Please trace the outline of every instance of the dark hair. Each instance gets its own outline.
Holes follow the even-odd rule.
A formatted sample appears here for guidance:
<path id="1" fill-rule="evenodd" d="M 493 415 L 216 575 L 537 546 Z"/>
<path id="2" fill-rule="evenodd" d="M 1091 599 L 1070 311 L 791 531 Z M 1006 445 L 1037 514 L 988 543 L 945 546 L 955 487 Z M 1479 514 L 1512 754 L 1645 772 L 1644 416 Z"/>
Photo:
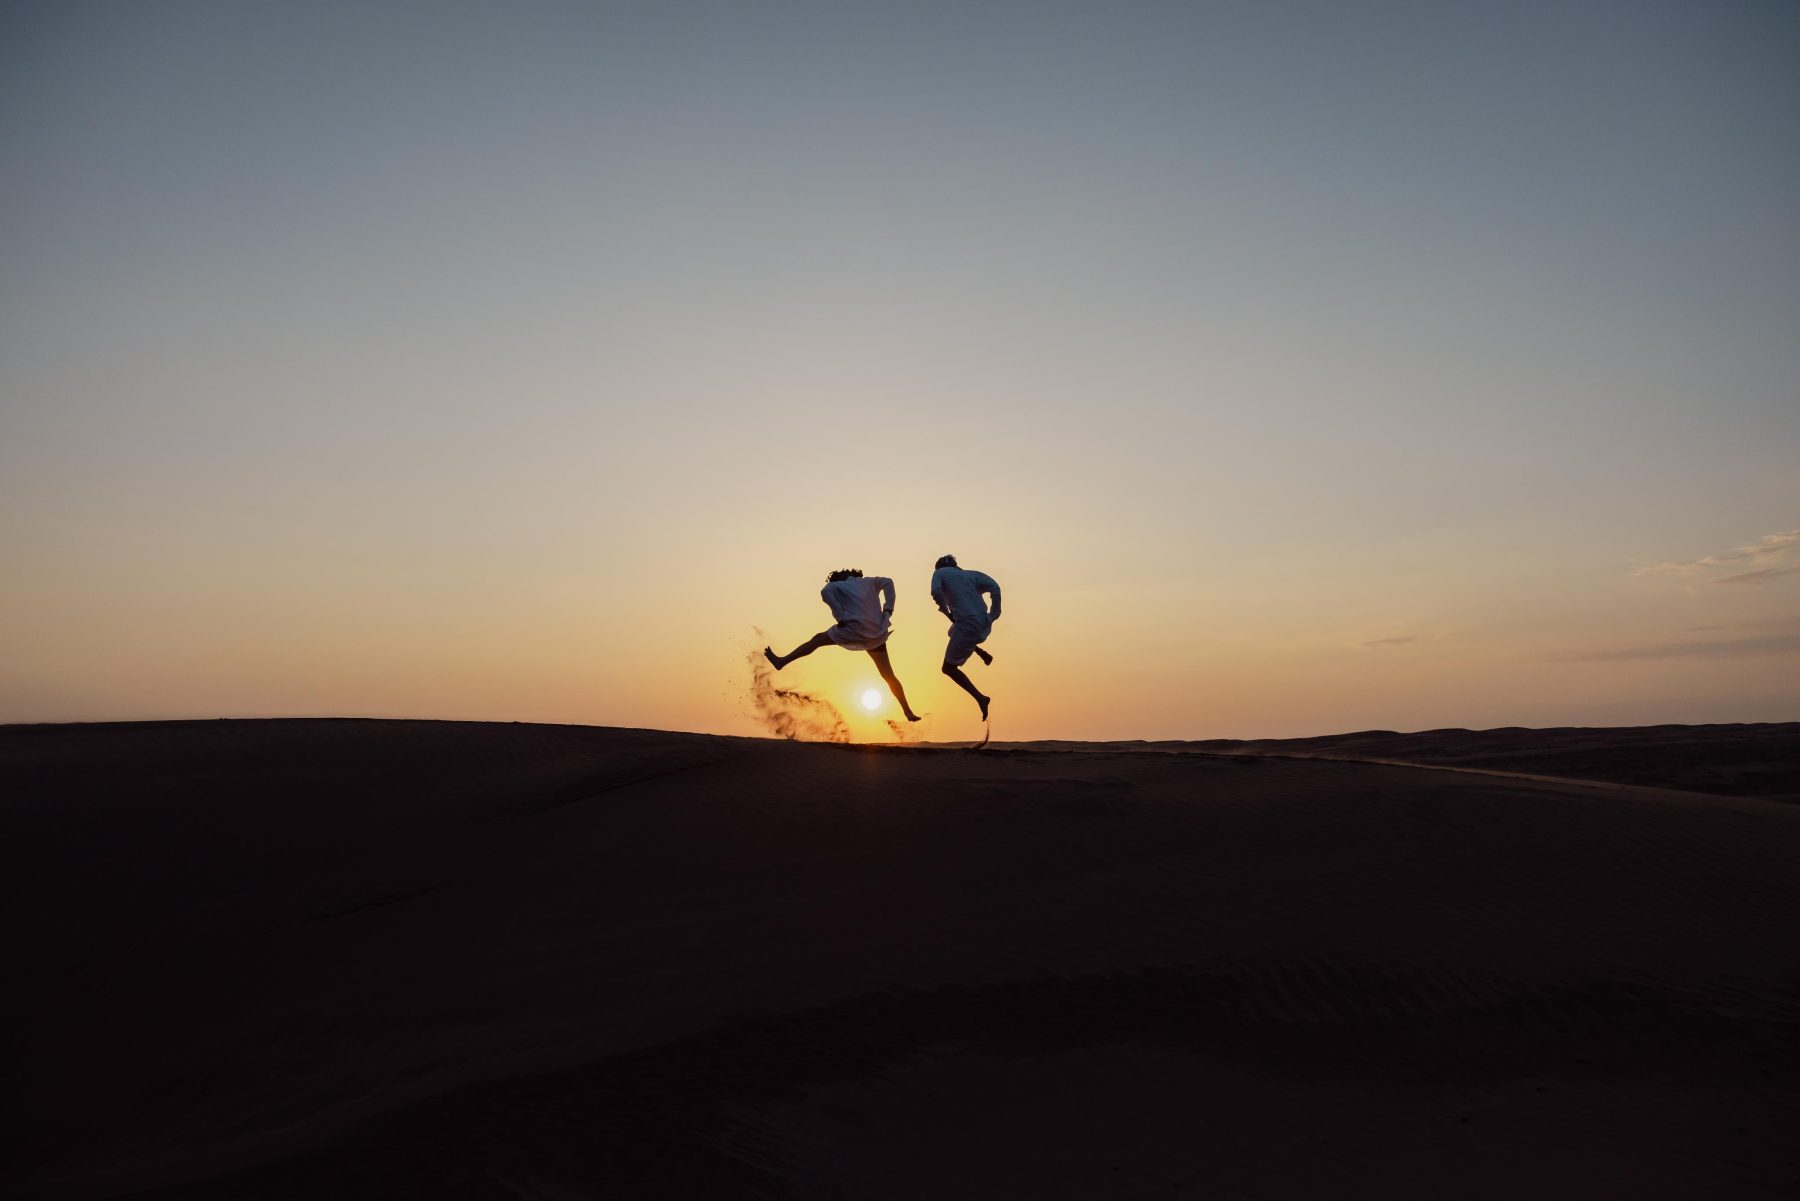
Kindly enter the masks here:
<path id="1" fill-rule="evenodd" d="M 830 572 L 828 576 L 828 582 L 836 582 L 851 578 L 862 578 L 863 574 L 862 569 L 846 568 Z"/>
<path id="2" fill-rule="evenodd" d="M 947 554 L 939 558 L 935 564 L 935 568 L 955 567 L 959 566 L 955 556 Z"/>

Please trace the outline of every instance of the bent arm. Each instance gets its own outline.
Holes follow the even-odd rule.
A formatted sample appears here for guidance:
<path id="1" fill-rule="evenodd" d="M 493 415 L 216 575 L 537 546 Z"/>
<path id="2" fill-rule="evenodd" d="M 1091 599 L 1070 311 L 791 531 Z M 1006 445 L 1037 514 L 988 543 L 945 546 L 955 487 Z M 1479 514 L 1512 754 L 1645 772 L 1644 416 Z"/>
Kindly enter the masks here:
<path id="1" fill-rule="evenodd" d="M 883 577 L 877 577 L 873 581 L 881 598 L 881 609 L 890 615 L 894 612 L 897 598 L 897 594 L 894 582 L 891 578 Z"/>
<path id="2" fill-rule="evenodd" d="M 984 590 L 989 594 L 989 621 L 997 620 L 1001 614 L 1002 602 L 1000 586 L 990 577 L 985 579 L 986 586 Z"/>

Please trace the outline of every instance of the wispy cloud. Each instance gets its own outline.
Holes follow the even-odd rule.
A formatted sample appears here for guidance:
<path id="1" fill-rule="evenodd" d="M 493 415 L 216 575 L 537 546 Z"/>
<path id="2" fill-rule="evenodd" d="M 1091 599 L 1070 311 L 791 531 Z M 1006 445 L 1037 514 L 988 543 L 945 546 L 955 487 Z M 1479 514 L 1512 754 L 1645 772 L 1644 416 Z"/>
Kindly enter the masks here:
<path id="1" fill-rule="evenodd" d="M 1711 658 L 1800 653 L 1800 634 L 1743 637 L 1734 639 L 1686 640 L 1632 645 L 1553 656 L 1553 661 L 1572 662 L 1599 662 L 1686 658 Z"/>
<path id="2" fill-rule="evenodd" d="M 1357 642 L 1356 646 L 1364 648 L 1378 648 L 1402 646 L 1416 646 L 1433 644 L 1460 637 L 1463 632 L 1459 629 L 1453 628 L 1434 631 L 1390 635 Z"/>
<path id="3" fill-rule="evenodd" d="M 1800 547 L 1800 528 L 1766 535 L 1756 541 L 1722 552 L 1706 555 L 1692 560 L 1651 565 L 1639 569 L 1633 574 L 1677 574 L 1686 575 L 1704 572 L 1717 566 L 1747 563 L 1756 564 L 1784 558 L 1789 551 Z M 1743 577 L 1760 573 L 1750 572 L 1712 581 L 1716 583 L 1746 582 Z M 1775 574 L 1788 574 L 1783 570 Z"/>
<path id="4" fill-rule="evenodd" d="M 1719 584 L 1736 584 L 1763 585 L 1781 577 L 1800 573 L 1800 565 L 1766 568 L 1719 578 L 1712 582 Z"/>
<path id="5" fill-rule="evenodd" d="M 1684 632 L 1690 633 L 1732 631 L 1786 632 L 1800 633 L 1800 616 L 1771 618 L 1687 627 Z"/>

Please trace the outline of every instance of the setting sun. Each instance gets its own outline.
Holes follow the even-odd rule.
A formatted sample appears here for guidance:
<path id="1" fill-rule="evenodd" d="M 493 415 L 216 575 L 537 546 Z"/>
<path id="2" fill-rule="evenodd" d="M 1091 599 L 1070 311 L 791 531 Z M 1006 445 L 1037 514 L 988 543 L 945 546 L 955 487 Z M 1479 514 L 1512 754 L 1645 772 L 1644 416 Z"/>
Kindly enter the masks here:
<path id="1" fill-rule="evenodd" d="M 860 698 L 862 706 L 865 710 L 873 712 L 880 708 L 882 701 L 880 694 L 875 688 L 868 688 L 863 691 Z"/>

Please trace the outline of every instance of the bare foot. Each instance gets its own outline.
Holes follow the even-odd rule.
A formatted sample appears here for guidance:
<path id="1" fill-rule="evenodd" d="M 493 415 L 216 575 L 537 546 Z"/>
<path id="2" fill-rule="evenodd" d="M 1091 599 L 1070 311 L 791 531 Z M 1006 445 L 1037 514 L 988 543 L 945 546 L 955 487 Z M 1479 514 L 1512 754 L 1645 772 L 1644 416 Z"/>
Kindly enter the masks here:
<path id="1" fill-rule="evenodd" d="M 991 666 L 994 661 L 994 657 L 989 653 L 978 647 L 973 651 L 982 661 L 984 665 Z"/>
<path id="2" fill-rule="evenodd" d="M 770 647 L 765 647 L 763 652 L 765 656 L 772 665 L 776 671 L 782 670 L 785 665 L 784 659 L 774 653 Z"/>
<path id="3" fill-rule="evenodd" d="M 986 722 L 989 716 L 989 709 L 992 698 L 987 696 L 977 696 L 982 718 Z"/>
<path id="4" fill-rule="evenodd" d="M 907 711 L 905 715 L 907 721 L 914 723 L 918 722 L 922 720 L 921 716 L 911 712 Z"/>

